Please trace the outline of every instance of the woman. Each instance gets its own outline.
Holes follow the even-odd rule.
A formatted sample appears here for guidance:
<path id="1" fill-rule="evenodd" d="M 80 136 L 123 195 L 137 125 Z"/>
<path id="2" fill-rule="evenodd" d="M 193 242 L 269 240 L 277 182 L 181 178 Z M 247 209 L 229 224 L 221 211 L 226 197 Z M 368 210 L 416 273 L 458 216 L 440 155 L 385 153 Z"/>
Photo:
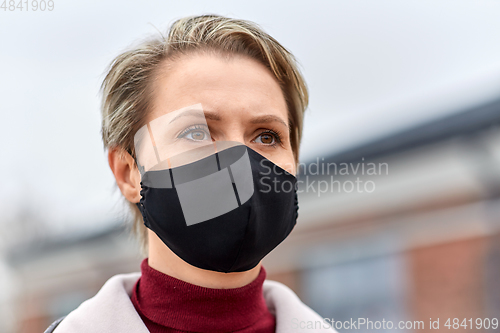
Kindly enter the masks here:
<path id="1" fill-rule="evenodd" d="M 292 55 L 275 40 L 252 23 L 213 15 L 181 18 L 171 26 L 167 37 L 153 38 L 118 56 L 113 62 L 103 83 L 102 130 L 104 145 L 108 150 L 109 164 L 119 188 L 135 215 L 135 228 L 146 257 L 141 264 L 141 273 L 123 274 L 110 278 L 96 296 L 88 300 L 58 323 L 55 332 L 296 332 L 330 331 L 315 312 L 302 303 L 292 291 L 280 283 L 265 280 L 266 274 L 260 260 L 288 236 L 297 219 L 296 172 L 304 111 L 308 100 L 306 85 Z"/>

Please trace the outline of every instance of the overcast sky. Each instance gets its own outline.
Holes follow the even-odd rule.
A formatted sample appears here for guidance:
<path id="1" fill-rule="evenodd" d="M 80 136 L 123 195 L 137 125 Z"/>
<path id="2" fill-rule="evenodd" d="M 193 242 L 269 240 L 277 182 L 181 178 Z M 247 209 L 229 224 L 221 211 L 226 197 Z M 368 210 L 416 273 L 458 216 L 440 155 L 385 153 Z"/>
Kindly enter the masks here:
<path id="1" fill-rule="evenodd" d="M 309 160 L 342 150 L 396 130 L 500 96 L 500 1 L 377 0 L 311 1 L 298 2 L 286 1 L 54 1 L 54 11 L 0 11 L 0 80 L 1 144 L 0 227 L 7 231 L 22 213 L 45 221 L 60 232 L 104 225 L 123 211 L 101 143 L 98 89 L 105 69 L 114 56 L 138 39 L 158 30 L 164 31 L 173 20 L 187 15 L 213 13 L 251 20 L 259 24 L 293 53 L 298 58 L 310 89 L 310 106 L 306 118 L 301 160 Z"/>

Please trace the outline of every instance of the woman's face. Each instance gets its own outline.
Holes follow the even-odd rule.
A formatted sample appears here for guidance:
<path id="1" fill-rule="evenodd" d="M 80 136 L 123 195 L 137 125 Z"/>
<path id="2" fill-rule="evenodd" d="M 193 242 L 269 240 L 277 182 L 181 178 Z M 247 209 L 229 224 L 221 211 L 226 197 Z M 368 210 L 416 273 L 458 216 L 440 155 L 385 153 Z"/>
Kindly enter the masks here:
<path id="1" fill-rule="evenodd" d="M 287 171 L 295 175 L 295 161 L 290 142 L 288 114 L 287 106 L 283 94 L 277 81 L 270 71 L 263 65 L 251 58 L 237 55 L 227 58 L 211 54 L 192 54 L 182 56 L 177 60 L 163 64 L 158 78 L 154 83 L 152 111 L 147 116 L 147 122 L 182 108 L 201 103 L 207 124 L 182 129 L 179 138 L 193 142 L 206 140 L 223 141 L 236 141 L 244 144 L 256 151 Z"/>

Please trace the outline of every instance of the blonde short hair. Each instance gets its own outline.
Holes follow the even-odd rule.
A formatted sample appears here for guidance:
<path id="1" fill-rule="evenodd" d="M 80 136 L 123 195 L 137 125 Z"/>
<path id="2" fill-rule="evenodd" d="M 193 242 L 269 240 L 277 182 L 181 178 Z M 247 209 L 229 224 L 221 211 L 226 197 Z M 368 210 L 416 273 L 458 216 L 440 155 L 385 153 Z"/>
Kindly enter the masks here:
<path id="1" fill-rule="evenodd" d="M 308 103 L 308 93 L 305 81 L 292 54 L 253 22 L 214 15 L 202 15 L 182 18 L 174 22 L 170 27 L 166 38 L 160 34 L 149 38 L 129 50 L 118 55 L 111 63 L 101 87 L 102 95 L 102 138 L 105 149 L 117 149 L 122 153 L 127 152 L 135 157 L 133 136 L 143 124 L 145 116 L 150 110 L 152 98 L 152 83 L 158 74 L 159 65 L 166 60 L 172 60 L 184 54 L 195 52 L 214 52 L 223 56 L 246 55 L 262 63 L 274 74 L 282 89 L 288 108 L 291 146 L 297 163 L 303 123 L 303 115 Z M 144 224 L 139 210 L 135 204 L 129 203 L 134 218 L 133 231 L 139 240 L 142 254 L 147 256 L 147 230 Z"/>

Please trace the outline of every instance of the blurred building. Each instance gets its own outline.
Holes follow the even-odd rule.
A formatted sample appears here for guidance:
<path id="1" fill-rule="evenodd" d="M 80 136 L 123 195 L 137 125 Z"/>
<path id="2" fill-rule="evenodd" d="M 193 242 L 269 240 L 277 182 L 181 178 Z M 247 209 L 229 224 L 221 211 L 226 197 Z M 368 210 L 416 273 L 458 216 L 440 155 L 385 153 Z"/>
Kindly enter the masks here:
<path id="1" fill-rule="evenodd" d="M 374 321 L 423 321 L 424 327 L 413 331 L 424 332 L 429 331 L 429 320 L 440 320 L 440 331 L 450 331 L 444 325 L 447 318 L 470 319 L 499 317 L 500 309 L 500 174 L 500 100 L 398 133 L 336 155 L 322 157 L 301 166 L 299 194 L 299 220 L 290 237 L 268 256 L 264 263 L 270 278 L 281 281 L 297 292 L 303 301 L 325 317 L 340 320 L 364 318 Z M 55 240 L 17 250 L 12 249 L 2 270 L 12 286 L 8 297 L 0 298 L 3 319 L 0 323 L 0 332 L 41 332 L 55 319 L 74 309 L 84 300 L 93 296 L 108 278 L 115 274 L 139 270 L 140 257 L 125 228 L 117 227 L 75 239 Z M 375 330 L 359 328 L 359 333 Z M 393 328 L 391 332 L 404 331 Z"/>
<path id="2" fill-rule="evenodd" d="M 302 166 L 299 202 L 299 221 L 292 235 L 266 259 L 266 267 L 273 277 L 285 282 L 296 290 L 305 302 L 325 317 L 340 320 L 367 318 L 372 321 L 393 320 L 395 325 L 401 320 L 424 321 L 424 327 L 413 331 L 424 332 L 429 331 L 429 320 L 440 320 L 440 330 L 449 331 L 445 325 L 447 318 L 469 319 L 500 317 L 500 170 L 500 100 L 415 127 L 333 156 L 321 157 Z M 359 332 L 385 331 L 381 329 L 357 328 Z M 470 326 L 457 331 L 482 331 Z"/>
<path id="3" fill-rule="evenodd" d="M 9 332 L 42 333 L 56 319 L 65 315 L 77 307 L 85 300 L 95 295 L 107 279 L 116 274 L 138 271 L 141 259 L 137 251 L 137 247 L 128 230 L 118 223 L 108 228 L 85 235 L 80 234 L 64 239 L 49 239 L 26 246 L 14 248 L 7 257 L 7 267 L 6 271 L 9 275 L 10 297 L 0 304 L 0 314 L 4 316 L 0 322 L 0 332 L 11 333 Z"/>

